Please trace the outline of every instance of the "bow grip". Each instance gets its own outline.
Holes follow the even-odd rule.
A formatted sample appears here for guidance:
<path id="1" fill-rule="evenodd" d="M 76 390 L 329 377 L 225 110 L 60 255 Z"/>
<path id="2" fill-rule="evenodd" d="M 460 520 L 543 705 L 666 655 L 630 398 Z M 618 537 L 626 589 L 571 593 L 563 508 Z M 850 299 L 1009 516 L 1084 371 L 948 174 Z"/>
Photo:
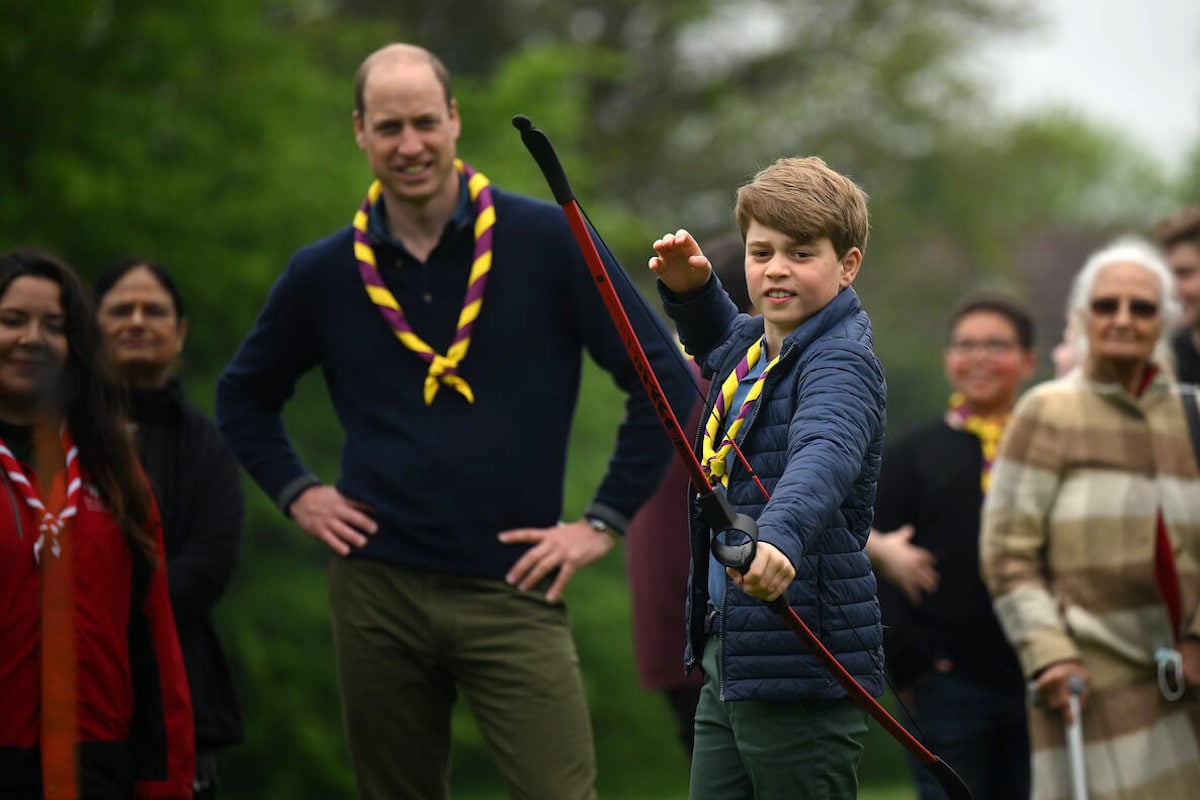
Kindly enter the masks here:
<path id="1" fill-rule="evenodd" d="M 722 486 L 716 485 L 711 491 L 699 494 L 698 501 L 702 517 L 712 532 L 710 548 L 713 555 L 719 563 L 744 574 L 749 568 L 754 559 L 758 537 L 758 525 L 751 516 L 735 512 L 726 495 Z"/>

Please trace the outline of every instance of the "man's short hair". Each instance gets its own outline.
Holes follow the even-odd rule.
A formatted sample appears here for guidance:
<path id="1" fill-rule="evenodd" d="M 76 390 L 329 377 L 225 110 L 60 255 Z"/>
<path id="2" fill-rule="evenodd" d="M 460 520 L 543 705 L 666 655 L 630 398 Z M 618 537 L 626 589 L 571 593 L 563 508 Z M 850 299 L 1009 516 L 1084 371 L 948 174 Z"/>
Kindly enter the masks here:
<path id="1" fill-rule="evenodd" d="M 451 105 L 453 98 L 450 74 L 443 62 L 431 52 L 419 46 L 403 43 L 393 43 L 376 50 L 365 58 L 356 72 L 354 86 L 355 109 L 361 118 L 365 113 L 364 90 L 370 70 L 380 62 L 401 60 L 413 62 L 424 62 L 429 64 L 433 70 L 438 81 L 442 85 L 447 106 Z"/>
<path id="2" fill-rule="evenodd" d="M 753 180 L 738 190 L 735 217 L 744 239 L 752 220 L 777 230 L 798 242 L 811 242 L 828 237 L 839 259 L 855 246 L 865 253 L 869 227 L 867 196 L 852 180 L 833 170 L 819 157 L 791 157 L 780 159 L 757 174 Z"/>
<path id="3" fill-rule="evenodd" d="M 1190 243 L 1200 246 L 1200 206 L 1191 206 L 1183 209 L 1159 221 L 1155 226 L 1152 233 L 1153 238 L 1158 247 L 1165 252 L 1172 249 L 1179 244 Z"/>

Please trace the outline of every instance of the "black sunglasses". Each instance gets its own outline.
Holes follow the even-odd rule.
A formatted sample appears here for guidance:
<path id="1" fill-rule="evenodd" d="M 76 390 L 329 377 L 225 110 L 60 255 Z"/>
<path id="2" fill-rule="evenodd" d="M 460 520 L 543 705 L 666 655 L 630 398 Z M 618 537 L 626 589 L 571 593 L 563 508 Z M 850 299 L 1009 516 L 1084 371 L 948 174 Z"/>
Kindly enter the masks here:
<path id="1" fill-rule="evenodd" d="M 1129 312 L 1132 317 L 1140 319 L 1150 319 L 1158 314 L 1158 304 L 1152 301 L 1141 299 L 1131 299 L 1127 301 Z M 1112 316 L 1118 313 L 1122 302 L 1121 298 L 1111 297 L 1094 298 L 1090 304 L 1091 311 L 1098 316 Z"/>

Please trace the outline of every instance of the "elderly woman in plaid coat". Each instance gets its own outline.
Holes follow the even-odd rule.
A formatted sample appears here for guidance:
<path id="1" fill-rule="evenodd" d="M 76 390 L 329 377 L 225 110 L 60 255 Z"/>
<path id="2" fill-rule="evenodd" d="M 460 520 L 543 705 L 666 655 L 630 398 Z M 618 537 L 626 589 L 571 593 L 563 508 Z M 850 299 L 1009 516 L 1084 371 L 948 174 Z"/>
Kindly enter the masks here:
<path id="1" fill-rule="evenodd" d="M 1071 797 L 1063 723 L 1069 721 L 1068 680 L 1077 675 L 1086 687 L 1081 697 L 1087 781 L 1092 798 L 1191 798 L 1200 795 L 1200 694 L 1200 503 L 1200 478 L 1178 386 L 1171 375 L 1163 341 L 1178 308 L 1169 273 L 1154 248 L 1139 240 L 1123 239 L 1092 255 L 1076 278 L 1067 310 L 1079 327 L 1079 366 L 1070 374 L 1032 389 L 1020 401 L 1003 439 L 984 510 L 981 550 L 982 568 L 999 617 L 1031 685 L 1030 733 L 1033 752 L 1033 797 L 1039 800 Z"/>

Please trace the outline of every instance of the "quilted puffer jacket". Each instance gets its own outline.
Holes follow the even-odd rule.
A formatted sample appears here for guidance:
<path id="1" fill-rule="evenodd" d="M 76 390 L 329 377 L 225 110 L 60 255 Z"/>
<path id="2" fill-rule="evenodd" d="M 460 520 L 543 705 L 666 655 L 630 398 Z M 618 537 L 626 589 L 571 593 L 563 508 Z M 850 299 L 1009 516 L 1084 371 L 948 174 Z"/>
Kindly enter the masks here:
<path id="1" fill-rule="evenodd" d="M 760 399 L 743 424 L 738 444 L 770 495 L 769 502 L 741 463 L 731 465 L 727 494 L 735 509 L 758 520 L 760 541 L 777 546 L 794 564 L 797 576 L 786 593 L 789 604 L 845 668 L 874 697 L 883 692 L 882 632 L 875 579 L 864 550 L 872 518 L 885 426 L 886 385 L 881 365 L 873 354 L 871 324 L 852 288 L 847 288 L 784 340 L 780 360 L 768 375 Z M 845 696 L 844 690 L 777 615 L 726 578 L 726 589 L 720 610 L 722 699 L 782 702 Z M 724 380 L 764 331 L 762 319 L 740 314 L 714 280 L 692 297 L 678 298 L 660 284 L 665 310 L 676 321 L 682 342 L 712 381 L 705 414 L 710 410 Z M 693 496 L 690 501 L 692 564 L 687 604 L 688 632 L 685 667 L 690 672 L 702 648 L 708 599 L 709 543 L 711 535 Z"/>

